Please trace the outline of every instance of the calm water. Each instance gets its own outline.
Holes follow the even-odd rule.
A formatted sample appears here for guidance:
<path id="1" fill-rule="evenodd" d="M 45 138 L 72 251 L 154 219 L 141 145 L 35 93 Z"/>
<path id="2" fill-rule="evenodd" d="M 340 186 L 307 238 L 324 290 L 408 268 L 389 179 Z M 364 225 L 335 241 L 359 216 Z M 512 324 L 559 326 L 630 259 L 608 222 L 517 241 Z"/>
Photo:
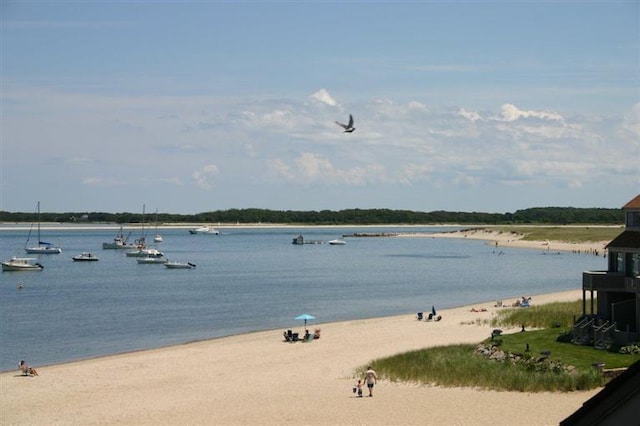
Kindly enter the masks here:
<path id="1" fill-rule="evenodd" d="M 348 238 L 346 246 L 316 245 L 294 246 L 291 239 L 301 232 L 308 239 L 327 241 L 351 232 L 438 232 L 436 228 L 353 228 L 257 229 L 224 229 L 221 235 L 191 235 L 185 230 L 162 230 L 165 241 L 158 246 L 170 260 L 196 263 L 198 268 L 190 270 L 170 270 L 161 265 L 141 265 L 120 250 L 102 250 L 101 243 L 114 239 L 115 230 L 48 230 L 44 239 L 62 246 L 63 254 L 41 256 L 39 260 L 46 268 L 41 272 L 3 272 L 0 277 L 0 370 L 13 369 L 22 358 L 35 366 L 261 330 L 275 329 L 274 338 L 280 338 L 281 330 L 303 325 L 293 318 L 305 312 L 317 317 L 316 323 L 414 313 L 435 307 L 440 309 L 483 301 L 580 288 L 583 270 L 606 269 L 603 257 L 567 253 L 542 255 L 542 251 L 502 248 L 503 255 L 481 241 L 425 238 Z M 13 255 L 23 256 L 27 230 L 0 231 L 0 255 L 4 261 Z M 71 256 L 90 250 L 99 256 L 99 262 L 72 262 Z"/>

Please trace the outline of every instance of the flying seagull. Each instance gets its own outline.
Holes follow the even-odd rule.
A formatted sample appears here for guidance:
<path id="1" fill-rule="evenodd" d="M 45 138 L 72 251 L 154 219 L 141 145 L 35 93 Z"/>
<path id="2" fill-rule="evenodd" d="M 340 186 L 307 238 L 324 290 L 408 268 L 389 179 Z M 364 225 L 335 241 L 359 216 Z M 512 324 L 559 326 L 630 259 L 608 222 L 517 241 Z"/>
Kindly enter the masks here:
<path id="1" fill-rule="evenodd" d="M 344 124 L 337 121 L 335 121 L 336 124 L 344 128 L 345 129 L 343 133 L 350 133 L 354 131 L 355 131 L 355 127 L 353 127 L 354 121 L 352 116 L 350 113 L 349 118 L 349 120 L 348 124 Z"/>

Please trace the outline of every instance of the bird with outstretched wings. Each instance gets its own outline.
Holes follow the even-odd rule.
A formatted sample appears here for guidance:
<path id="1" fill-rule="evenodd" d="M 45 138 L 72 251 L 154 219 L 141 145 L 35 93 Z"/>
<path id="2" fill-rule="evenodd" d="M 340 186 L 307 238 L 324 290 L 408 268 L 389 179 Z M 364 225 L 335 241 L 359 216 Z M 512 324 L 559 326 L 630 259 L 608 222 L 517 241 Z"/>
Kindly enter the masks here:
<path id="1" fill-rule="evenodd" d="M 350 133 L 354 131 L 355 131 L 355 127 L 353 127 L 354 122 L 353 117 L 350 113 L 349 117 L 349 121 L 348 124 L 344 124 L 337 121 L 335 121 L 336 124 L 344 128 L 343 134 L 344 133 Z"/>

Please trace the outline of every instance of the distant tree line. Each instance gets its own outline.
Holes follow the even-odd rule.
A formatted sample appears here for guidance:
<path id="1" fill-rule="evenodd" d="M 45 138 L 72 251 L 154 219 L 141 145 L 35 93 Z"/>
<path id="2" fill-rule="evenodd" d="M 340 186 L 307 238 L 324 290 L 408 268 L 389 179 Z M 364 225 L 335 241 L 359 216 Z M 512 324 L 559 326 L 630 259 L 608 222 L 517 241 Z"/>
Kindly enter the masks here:
<path id="1" fill-rule="evenodd" d="M 381 225 L 396 224 L 423 225 L 455 223 L 466 224 L 624 224 L 624 215 L 622 209 L 558 207 L 520 209 L 514 213 L 459 212 L 440 211 L 422 212 L 406 210 L 374 209 L 349 209 L 337 211 L 326 210 L 316 211 L 283 211 L 252 208 L 223 210 L 187 215 L 164 213 L 157 213 L 157 222 L 162 223 L 230 223 L 251 224 L 260 223 L 314 225 Z M 40 222 L 81 223 L 113 223 L 120 224 L 139 223 L 143 221 L 143 213 L 106 213 L 102 212 L 80 213 L 40 213 Z M 35 212 L 29 213 L 0 211 L 0 222 L 33 222 L 37 220 Z M 145 216 L 144 221 L 148 223 L 156 222 L 156 214 Z"/>

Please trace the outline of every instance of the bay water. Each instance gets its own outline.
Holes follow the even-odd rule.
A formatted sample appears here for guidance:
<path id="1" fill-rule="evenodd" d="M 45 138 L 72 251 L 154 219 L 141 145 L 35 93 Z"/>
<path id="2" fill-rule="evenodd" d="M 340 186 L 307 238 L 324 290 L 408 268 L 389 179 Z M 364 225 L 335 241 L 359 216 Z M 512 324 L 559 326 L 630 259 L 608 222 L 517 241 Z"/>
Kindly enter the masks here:
<path id="1" fill-rule="evenodd" d="M 63 247 L 63 254 L 39 256 L 38 260 L 45 268 L 39 272 L 3 272 L 0 277 L 0 371 L 15 369 L 20 358 L 32 365 L 44 365 L 264 330 L 274 330 L 274 339 L 280 339 L 285 328 L 303 332 L 303 322 L 293 319 L 304 312 L 314 316 L 309 329 L 320 323 L 406 314 L 409 318 L 419 312 L 503 299 L 509 304 L 518 297 L 581 288 L 582 270 L 606 270 L 606 260 L 602 257 L 584 254 L 498 247 L 479 240 L 388 237 L 345 238 L 347 245 L 312 244 L 292 245 L 292 239 L 300 233 L 308 240 L 329 241 L 345 234 L 394 232 L 405 233 L 429 233 L 459 229 L 451 227 L 385 227 L 221 228 L 221 235 L 190 235 L 186 229 L 160 229 L 165 241 L 157 245 L 171 261 L 192 262 L 198 267 L 188 270 L 172 270 L 156 264 L 139 264 L 121 250 L 102 250 L 102 242 L 112 241 L 117 231 L 112 228 L 61 228 L 45 230 L 43 239 Z M 29 228 L 0 229 L 0 256 L 5 261 L 12 256 L 27 257 L 23 249 Z M 74 262 L 70 257 L 86 251 L 96 254 L 100 260 L 96 262 Z"/>

